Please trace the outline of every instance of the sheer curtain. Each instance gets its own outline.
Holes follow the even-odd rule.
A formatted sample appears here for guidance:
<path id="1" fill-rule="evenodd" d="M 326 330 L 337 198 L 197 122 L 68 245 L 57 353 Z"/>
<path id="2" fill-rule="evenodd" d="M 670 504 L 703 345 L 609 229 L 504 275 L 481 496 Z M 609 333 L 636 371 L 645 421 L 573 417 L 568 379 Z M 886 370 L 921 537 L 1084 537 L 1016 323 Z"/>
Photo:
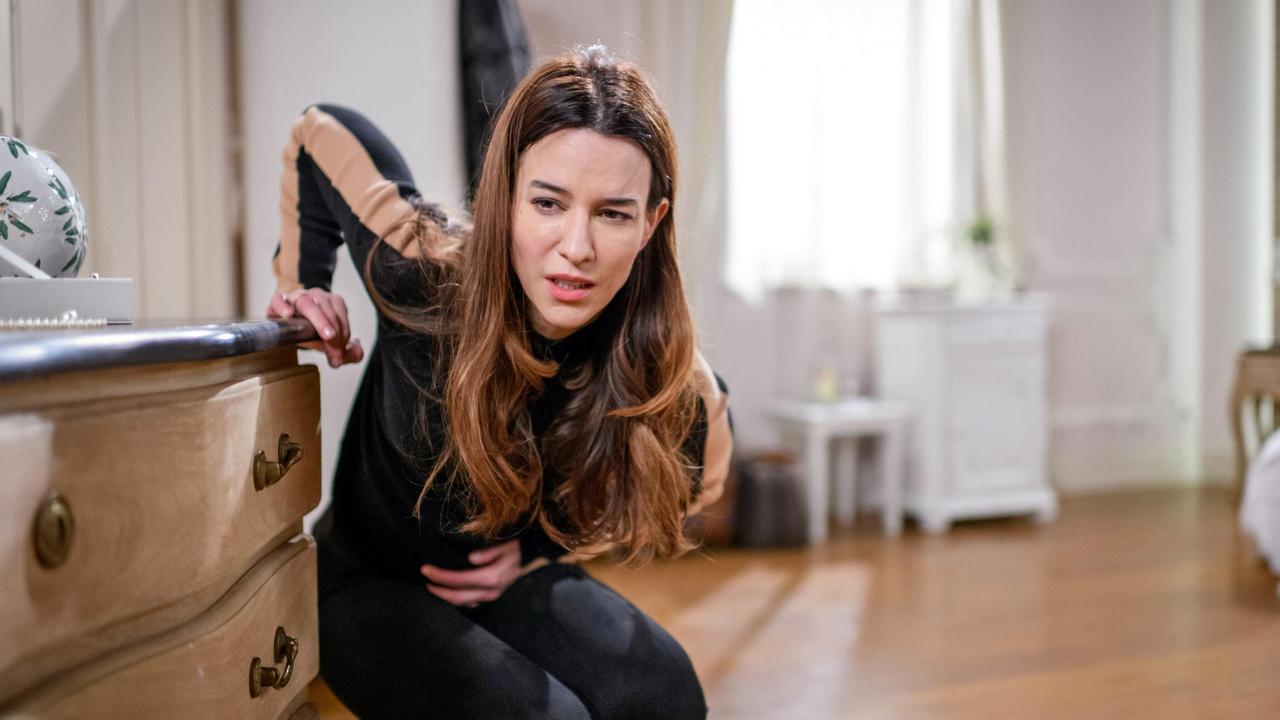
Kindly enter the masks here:
<path id="1" fill-rule="evenodd" d="M 731 288 L 749 298 L 780 286 L 821 287 L 847 292 L 862 288 L 887 289 L 909 284 L 945 284 L 952 274 L 952 249 L 963 227 L 981 214 L 1004 214 L 1002 124 L 998 7 L 995 0 L 744 0 L 734 4 L 727 63 L 727 138 L 729 205 L 726 280 Z"/>

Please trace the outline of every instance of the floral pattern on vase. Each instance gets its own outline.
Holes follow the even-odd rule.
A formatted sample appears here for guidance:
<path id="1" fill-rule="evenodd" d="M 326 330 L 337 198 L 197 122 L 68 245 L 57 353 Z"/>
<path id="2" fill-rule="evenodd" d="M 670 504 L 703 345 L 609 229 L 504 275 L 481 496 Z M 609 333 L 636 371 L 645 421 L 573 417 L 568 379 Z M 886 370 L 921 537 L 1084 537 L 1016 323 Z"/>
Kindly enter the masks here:
<path id="1" fill-rule="evenodd" d="M 16 138 L 0 136 L 0 243 L 4 248 L 52 277 L 75 277 L 83 264 L 87 250 L 87 236 L 84 209 L 67 174 L 47 153 Z M 0 253 L 0 277 L 25 277 L 29 274 Z"/>

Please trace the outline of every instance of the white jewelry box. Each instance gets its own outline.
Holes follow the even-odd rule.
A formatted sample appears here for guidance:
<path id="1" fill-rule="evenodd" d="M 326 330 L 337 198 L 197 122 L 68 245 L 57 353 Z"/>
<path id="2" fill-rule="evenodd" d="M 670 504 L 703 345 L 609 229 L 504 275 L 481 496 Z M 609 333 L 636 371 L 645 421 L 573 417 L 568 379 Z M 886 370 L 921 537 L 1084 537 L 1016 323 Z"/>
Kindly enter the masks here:
<path id="1" fill-rule="evenodd" d="M 134 288 L 133 278 L 89 278 L 0 278 L 0 329 L 72 328 L 132 323 L 135 315 Z"/>

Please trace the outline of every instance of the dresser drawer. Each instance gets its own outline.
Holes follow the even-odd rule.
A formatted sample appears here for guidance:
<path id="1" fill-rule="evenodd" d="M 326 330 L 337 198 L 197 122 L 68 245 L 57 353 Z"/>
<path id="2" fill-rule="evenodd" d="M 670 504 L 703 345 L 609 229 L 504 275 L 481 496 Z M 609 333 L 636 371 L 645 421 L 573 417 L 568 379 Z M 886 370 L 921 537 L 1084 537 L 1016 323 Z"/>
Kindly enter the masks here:
<path id="1" fill-rule="evenodd" d="M 273 550 L 240 579 L 214 606 L 178 629 L 95 660 L 41 687 L 17 704 L 4 710 L 25 718 L 72 719 L 156 718 L 274 720 L 294 716 L 307 718 L 306 688 L 319 671 L 318 648 L 315 545 L 311 537 L 301 536 Z M 255 697 L 251 696 L 251 675 L 256 657 L 260 668 L 292 669 L 288 680 L 278 688 L 265 688 Z M 290 640 L 296 643 L 296 653 L 285 652 L 277 661 L 276 646 L 287 648 Z"/>
<path id="2" fill-rule="evenodd" d="M 301 530 L 301 518 L 320 498 L 319 378 L 314 366 L 295 366 L 250 377 L 194 389 L 50 408 L 0 417 L 0 467 L 7 468 L 0 491 L 0 629 L 0 704 L 47 676 L 111 649 L 176 626 L 208 608 L 264 554 Z M 301 453 L 278 481 L 260 490 L 255 487 L 255 466 L 264 478 L 278 459 L 281 434 L 301 446 Z M 55 494 L 70 512 L 69 523 L 49 501 Z"/>
<path id="3" fill-rule="evenodd" d="M 962 355 L 1013 351 L 1038 352 L 1045 338 L 1045 326 L 1041 315 L 1026 313 L 1008 313 L 989 316 L 963 317 L 951 318 L 947 324 L 947 339 L 951 350 Z"/>

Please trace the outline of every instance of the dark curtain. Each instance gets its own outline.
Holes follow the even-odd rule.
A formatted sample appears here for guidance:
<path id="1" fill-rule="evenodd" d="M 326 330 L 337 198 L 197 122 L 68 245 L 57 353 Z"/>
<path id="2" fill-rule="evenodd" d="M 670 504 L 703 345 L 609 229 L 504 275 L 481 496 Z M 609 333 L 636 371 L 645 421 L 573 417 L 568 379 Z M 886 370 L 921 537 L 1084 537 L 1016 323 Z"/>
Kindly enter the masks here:
<path id="1" fill-rule="evenodd" d="M 459 44 L 461 59 L 466 158 L 468 173 L 468 198 L 474 193 L 492 118 L 496 116 L 509 94 L 528 71 L 530 62 L 527 38 L 515 0 L 459 0 Z"/>

